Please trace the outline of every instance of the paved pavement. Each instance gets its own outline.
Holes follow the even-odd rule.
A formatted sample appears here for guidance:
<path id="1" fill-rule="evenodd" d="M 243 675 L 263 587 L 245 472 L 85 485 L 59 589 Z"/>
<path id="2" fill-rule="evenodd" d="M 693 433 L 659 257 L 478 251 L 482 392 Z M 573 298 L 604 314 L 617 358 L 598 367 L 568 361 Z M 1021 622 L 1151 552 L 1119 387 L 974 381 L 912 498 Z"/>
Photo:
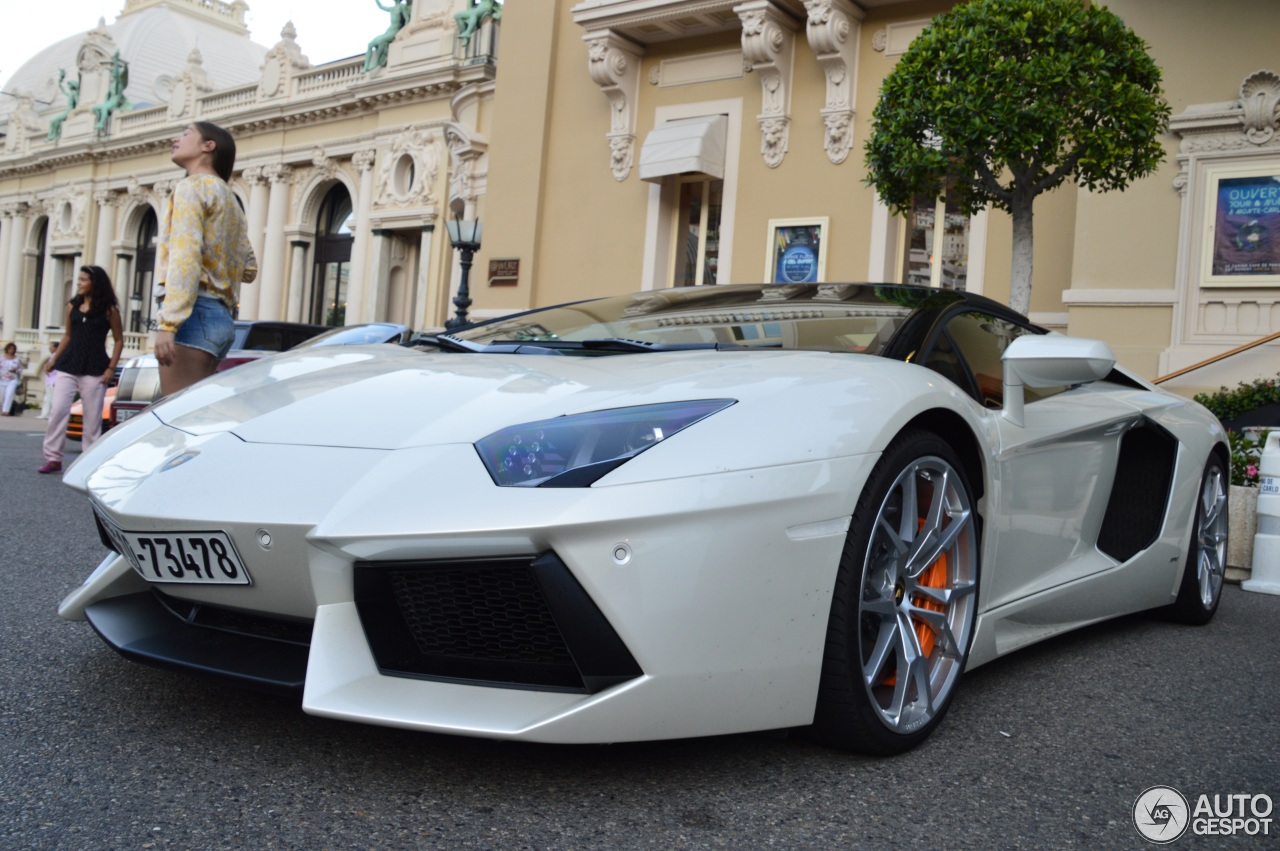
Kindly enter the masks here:
<path id="1" fill-rule="evenodd" d="M 1280 653 L 1280 599 L 1229 587 L 1216 620 L 1204 628 L 1178 627 L 1144 615 L 1124 618 L 1040 644 L 967 674 L 947 720 L 924 746 L 900 758 L 867 760 L 780 734 L 732 736 L 635 745 L 551 747 L 422 734 L 309 717 L 293 703 L 126 661 L 108 649 L 85 623 L 61 622 L 54 613 L 59 599 L 84 579 L 103 554 L 83 497 L 37 473 L 40 420 L 0 425 L 0 771 L 0 849 L 558 849 L 1143 848 L 1130 816 L 1137 796 L 1149 787 L 1165 783 L 1188 795 L 1267 794 L 1280 803 Z M 1268 837 L 1184 837 L 1171 848 L 1280 848 L 1275 823 Z"/>

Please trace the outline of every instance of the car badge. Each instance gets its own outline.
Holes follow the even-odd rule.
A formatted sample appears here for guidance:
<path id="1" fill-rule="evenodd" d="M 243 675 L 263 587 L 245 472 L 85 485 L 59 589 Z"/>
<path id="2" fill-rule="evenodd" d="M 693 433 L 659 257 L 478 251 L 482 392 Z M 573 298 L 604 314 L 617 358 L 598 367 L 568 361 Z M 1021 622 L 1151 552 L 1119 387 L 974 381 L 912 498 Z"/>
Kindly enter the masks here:
<path id="1" fill-rule="evenodd" d="M 191 452 L 187 452 L 176 456 L 164 463 L 158 472 L 163 472 L 171 470 L 197 457 L 199 453 Z"/>

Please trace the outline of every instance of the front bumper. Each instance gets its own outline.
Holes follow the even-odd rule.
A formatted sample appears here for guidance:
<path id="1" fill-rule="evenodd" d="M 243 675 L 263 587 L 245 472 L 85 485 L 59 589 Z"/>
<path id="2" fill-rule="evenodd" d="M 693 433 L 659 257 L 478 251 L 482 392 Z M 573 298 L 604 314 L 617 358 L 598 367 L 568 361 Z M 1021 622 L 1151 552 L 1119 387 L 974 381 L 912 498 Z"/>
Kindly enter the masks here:
<path id="1" fill-rule="evenodd" d="M 89 475 L 89 490 L 98 507 L 126 530 L 219 529 L 240 542 L 253 587 L 165 586 L 170 610 L 157 613 L 153 589 L 118 557 L 63 601 L 62 616 L 90 619 L 104 638 L 133 659 L 233 678 L 259 688 L 296 693 L 302 656 L 302 708 L 311 714 L 429 731 L 553 742 L 625 741 L 719 734 L 806 724 L 812 720 L 832 589 L 850 514 L 874 455 L 609 487 L 539 490 L 494 487 L 470 444 L 385 451 L 247 444 L 226 433 L 197 438 L 162 429 L 130 446 Z M 400 643 L 419 662 L 395 663 L 396 642 L 380 639 L 361 578 L 404 567 L 517 560 L 531 566 L 540 554 L 556 559 L 577 591 L 562 583 L 541 588 L 568 650 L 579 682 L 529 682 L 442 668 L 412 668 L 435 651 Z M 183 622 L 170 611 L 187 604 L 286 623 L 311 624 L 310 645 L 281 647 L 278 639 Z M 595 612 L 576 627 L 567 612 Z M 175 455 L 195 453 L 195 460 L 171 467 Z"/>

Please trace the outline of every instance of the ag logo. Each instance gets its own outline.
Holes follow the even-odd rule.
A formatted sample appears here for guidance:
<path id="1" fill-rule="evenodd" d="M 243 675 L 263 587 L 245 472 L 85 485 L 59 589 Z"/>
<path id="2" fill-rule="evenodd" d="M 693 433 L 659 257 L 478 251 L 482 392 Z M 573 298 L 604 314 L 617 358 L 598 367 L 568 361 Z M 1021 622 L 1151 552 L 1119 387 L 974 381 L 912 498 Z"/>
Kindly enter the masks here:
<path id="1" fill-rule="evenodd" d="M 1135 802 L 1133 810 L 1133 819 L 1138 832 L 1147 840 L 1157 844 L 1166 844 L 1176 841 L 1185 833 L 1189 824 L 1189 809 L 1187 801 L 1181 793 L 1169 786 L 1153 786 L 1142 792 Z"/>

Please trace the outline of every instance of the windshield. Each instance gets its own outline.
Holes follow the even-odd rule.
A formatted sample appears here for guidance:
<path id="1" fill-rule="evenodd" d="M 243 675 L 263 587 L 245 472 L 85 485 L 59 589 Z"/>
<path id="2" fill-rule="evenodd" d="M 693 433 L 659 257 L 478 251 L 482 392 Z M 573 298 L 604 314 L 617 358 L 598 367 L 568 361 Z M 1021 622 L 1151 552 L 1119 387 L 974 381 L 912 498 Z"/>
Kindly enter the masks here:
<path id="1" fill-rule="evenodd" d="M 456 332 L 452 336 L 478 344 L 519 343 L 560 346 L 594 340 L 627 340 L 666 346 L 699 345 L 727 347 L 762 347 L 880 354 L 906 317 L 934 296 L 917 288 L 850 284 L 821 284 L 817 285 L 738 285 L 659 290 L 564 305 L 507 317 Z"/>

